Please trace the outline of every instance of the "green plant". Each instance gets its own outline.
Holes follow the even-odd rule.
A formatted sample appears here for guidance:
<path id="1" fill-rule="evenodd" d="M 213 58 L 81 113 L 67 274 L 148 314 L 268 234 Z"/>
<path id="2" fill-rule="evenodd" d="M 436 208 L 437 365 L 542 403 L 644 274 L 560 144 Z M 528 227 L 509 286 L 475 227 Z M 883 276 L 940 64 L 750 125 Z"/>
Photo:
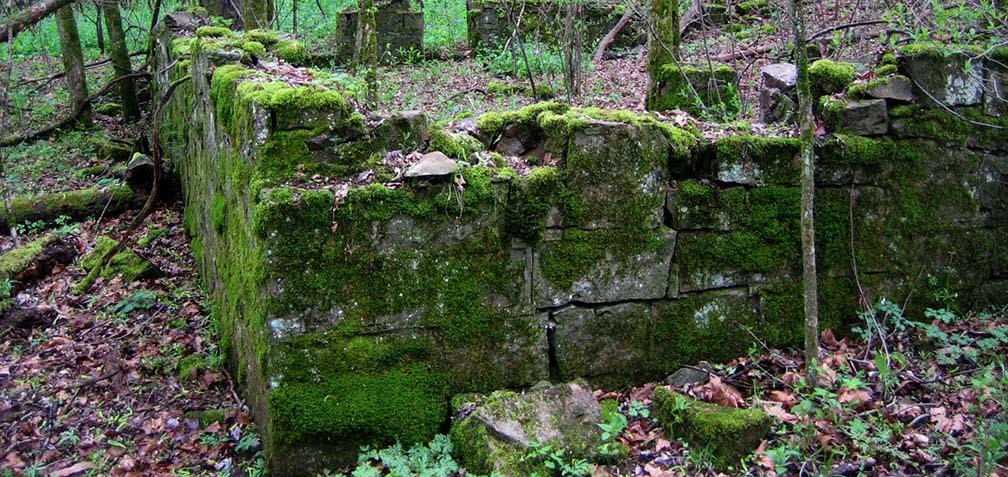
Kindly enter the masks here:
<path id="1" fill-rule="evenodd" d="M 650 408 L 645 404 L 643 402 L 634 400 L 630 402 L 628 408 L 627 413 L 630 417 L 644 419 L 650 419 L 651 415 Z"/>
<path id="2" fill-rule="evenodd" d="M 407 476 L 430 477 L 453 475 L 460 471 L 460 467 L 451 455 L 452 447 L 450 438 L 445 435 L 436 435 L 429 443 L 415 445 L 407 450 L 398 443 L 383 449 L 373 449 L 369 447 L 363 447 L 358 458 L 358 464 L 351 474 L 354 477 L 366 477 L 383 475 L 378 465 L 385 468 L 390 476 Z"/>
<path id="3" fill-rule="evenodd" d="M 536 441 L 530 441 L 528 452 L 522 457 L 522 461 L 535 465 L 541 465 L 545 469 L 546 475 L 534 470 L 530 475 L 534 477 L 543 477 L 553 475 L 564 477 L 574 477 L 590 475 L 594 465 L 583 459 L 572 459 L 567 457 L 566 449 L 557 447 L 550 443 L 540 443 Z M 623 414 L 615 413 L 621 416 Z"/>
<path id="4" fill-rule="evenodd" d="M 129 295 L 119 302 L 112 306 L 112 311 L 121 316 L 126 316 L 136 310 L 149 310 L 157 303 L 158 297 L 155 292 L 148 290 L 138 290 Z"/>
<path id="5" fill-rule="evenodd" d="M 239 439 L 235 447 L 235 451 L 241 452 L 254 449 L 259 446 L 260 440 L 257 433 L 247 430 Z"/>

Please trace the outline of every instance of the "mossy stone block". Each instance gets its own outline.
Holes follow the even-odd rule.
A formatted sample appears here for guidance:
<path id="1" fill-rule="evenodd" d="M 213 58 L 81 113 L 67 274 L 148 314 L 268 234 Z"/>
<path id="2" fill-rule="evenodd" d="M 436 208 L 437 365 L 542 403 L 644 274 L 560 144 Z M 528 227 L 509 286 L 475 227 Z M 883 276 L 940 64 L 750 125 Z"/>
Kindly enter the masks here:
<path id="1" fill-rule="evenodd" d="M 680 109 L 699 117 L 713 117 L 719 119 L 733 119 L 738 113 L 741 105 L 736 84 L 736 72 L 729 66 L 715 63 L 711 67 L 705 63 L 681 63 L 658 65 L 654 74 L 654 78 L 647 94 L 646 109 L 654 111 Z"/>
<path id="2" fill-rule="evenodd" d="M 761 410 L 754 408 L 742 409 L 730 408 L 700 401 L 682 395 L 665 387 L 657 387 L 654 392 L 653 407 L 657 421 L 668 429 L 672 436 L 682 439 L 695 448 L 705 448 L 710 450 L 714 458 L 714 465 L 721 469 L 739 465 L 740 461 L 754 451 L 770 430 L 772 421 L 769 415 Z"/>

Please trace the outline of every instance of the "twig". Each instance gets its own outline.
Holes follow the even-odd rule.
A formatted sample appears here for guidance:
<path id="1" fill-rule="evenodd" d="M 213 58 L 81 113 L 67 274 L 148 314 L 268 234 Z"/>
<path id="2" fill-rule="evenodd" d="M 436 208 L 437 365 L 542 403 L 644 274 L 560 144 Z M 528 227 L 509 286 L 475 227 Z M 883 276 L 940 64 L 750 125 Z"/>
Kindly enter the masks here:
<path id="1" fill-rule="evenodd" d="M 489 94 L 484 88 L 474 87 L 469 89 L 460 91 L 448 97 L 443 101 L 449 101 L 466 94 L 476 92 L 481 94 L 485 96 Z"/>
<path id="2" fill-rule="evenodd" d="M 616 37 L 630 21 L 635 14 L 635 11 L 631 9 L 626 9 L 624 13 L 617 23 L 600 41 L 594 53 L 592 61 L 593 63 L 597 63 L 601 61 L 607 48 L 613 43 Z"/>
<path id="3" fill-rule="evenodd" d="M 98 376 L 74 384 L 57 387 L 57 390 L 61 391 L 86 387 L 108 379 L 120 373 L 122 369 L 118 367 L 115 369 Z"/>
<path id="4" fill-rule="evenodd" d="M 38 82 L 43 82 L 47 83 L 65 76 L 65 71 L 60 71 L 60 72 L 44 77 L 25 79 L 14 85 L 13 87 L 19 87 Z M 85 69 L 88 69 L 105 65 L 111 63 L 111 60 L 102 60 L 85 65 Z M 130 54 L 130 57 L 140 56 L 146 53 L 142 51 L 138 51 Z"/>
<path id="5" fill-rule="evenodd" d="M 964 116 L 933 96 L 931 92 L 921 86 L 912 75 L 910 77 L 911 81 L 933 101 L 944 109 L 958 118 L 972 125 L 991 128 L 994 129 L 1005 129 L 1004 126 L 972 120 Z"/>

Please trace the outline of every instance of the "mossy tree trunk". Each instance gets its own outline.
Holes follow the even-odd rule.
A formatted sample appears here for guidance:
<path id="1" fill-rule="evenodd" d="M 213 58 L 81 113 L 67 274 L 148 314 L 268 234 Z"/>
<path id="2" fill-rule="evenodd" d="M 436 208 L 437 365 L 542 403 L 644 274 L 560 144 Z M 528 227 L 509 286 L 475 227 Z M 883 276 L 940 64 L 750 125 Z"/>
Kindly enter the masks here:
<path id="1" fill-rule="evenodd" d="M 272 0 L 244 0 L 243 5 L 244 29 L 270 29 L 275 15 L 275 7 Z"/>
<path id="2" fill-rule="evenodd" d="M 799 4 L 799 0 L 790 0 L 789 4 L 794 37 L 794 51 L 797 70 L 797 92 L 799 103 L 799 116 L 801 145 L 798 159 L 801 167 L 801 192 L 800 207 L 802 246 L 805 328 L 805 358 L 808 380 L 811 386 L 817 386 L 816 373 L 819 352 L 818 337 L 818 315 L 816 263 L 814 220 L 814 203 L 815 185 L 814 178 L 815 156 L 814 150 L 815 128 L 812 106 L 813 101 L 808 70 L 804 15 Z"/>
<path id="3" fill-rule="evenodd" d="M 353 62 L 356 68 L 362 71 L 367 85 L 367 102 L 372 105 L 376 104 L 377 84 L 378 48 L 376 29 L 375 6 L 374 0 L 359 0 L 358 20 Z"/>
<path id="4" fill-rule="evenodd" d="M 60 39 L 63 61 L 66 72 L 65 78 L 73 105 L 76 109 L 88 101 L 88 94 L 82 53 L 78 30 L 72 6 L 65 6 L 57 10 L 57 25 Z M 90 107 L 85 107 L 85 111 L 77 119 L 80 124 L 91 124 Z"/>
<path id="5" fill-rule="evenodd" d="M 655 90 L 654 86 L 658 68 L 663 65 L 676 62 L 680 59 L 680 41 L 681 37 L 680 22 L 680 17 L 678 9 L 678 0 L 651 0 L 648 23 L 647 66 L 650 84 L 647 90 L 649 95 Z"/>
<path id="6" fill-rule="evenodd" d="M 109 39 L 110 53 L 116 77 L 127 75 L 132 73 L 130 58 L 127 48 L 125 35 L 123 30 L 119 4 L 117 0 L 103 0 L 102 7 Z M 124 115 L 128 119 L 138 119 L 140 115 L 135 82 L 131 79 L 120 82 L 118 86 L 120 99 Z"/>

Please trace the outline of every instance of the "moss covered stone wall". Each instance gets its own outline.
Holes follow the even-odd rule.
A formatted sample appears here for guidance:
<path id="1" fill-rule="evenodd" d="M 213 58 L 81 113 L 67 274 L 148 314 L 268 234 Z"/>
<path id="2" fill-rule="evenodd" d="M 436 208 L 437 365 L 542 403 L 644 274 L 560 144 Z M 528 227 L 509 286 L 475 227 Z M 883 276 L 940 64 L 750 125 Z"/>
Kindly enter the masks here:
<path id="1" fill-rule="evenodd" d="M 773 346 L 798 345 L 801 338 L 797 172 L 791 163 L 797 146 L 791 139 L 739 136 L 710 141 L 647 116 L 546 103 L 478 117 L 476 136 L 428 122 L 420 112 L 366 118 L 351 99 L 364 87 L 353 80 L 270 62 L 268 71 L 250 57 L 274 59 L 293 47 L 270 32 L 235 33 L 205 27 L 163 32 L 157 66 L 159 91 L 187 76 L 167 106 L 161 133 L 165 154 L 185 185 L 186 223 L 224 343 L 263 436 L 270 467 L 279 475 L 302 475 L 353 462 L 360 445 L 422 442 L 448 426 L 449 400 L 454 394 L 524 387 L 544 379 L 587 378 L 599 384 L 618 385 L 659 378 L 686 362 L 737 357 L 757 338 Z M 1005 156 L 917 138 L 900 139 L 844 137 L 822 144 L 818 214 L 824 325 L 842 327 L 857 309 L 851 257 L 857 258 L 861 286 L 874 297 L 887 296 L 923 307 L 946 291 L 965 307 L 1005 299 Z M 405 178 L 425 144 L 461 161 L 454 173 L 421 179 Z M 502 137 L 521 138 L 533 153 L 519 161 L 490 152 Z"/>

